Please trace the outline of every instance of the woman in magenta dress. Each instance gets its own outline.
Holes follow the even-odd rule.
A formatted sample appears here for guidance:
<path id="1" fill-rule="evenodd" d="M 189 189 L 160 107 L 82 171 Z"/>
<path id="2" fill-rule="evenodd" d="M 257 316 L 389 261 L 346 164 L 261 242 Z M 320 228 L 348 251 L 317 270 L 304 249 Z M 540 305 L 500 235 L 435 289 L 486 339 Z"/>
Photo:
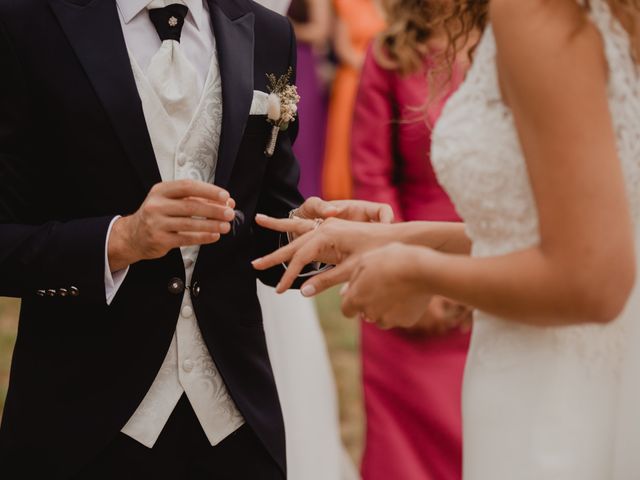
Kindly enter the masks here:
<path id="1" fill-rule="evenodd" d="M 388 203 L 393 206 L 397 221 L 423 220 L 442 221 L 460 221 L 454 207 L 437 181 L 429 159 L 431 130 L 447 98 L 461 81 L 465 67 L 462 60 L 451 79 L 437 73 L 446 70 L 435 66 L 438 47 L 438 34 L 430 30 L 428 21 L 433 2 L 410 0 L 385 0 L 389 26 L 369 52 L 364 65 L 352 132 L 352 165 L 356 198 Z M 366 444 L 362 467 L 363 480 L 457 480 L 461 479 L 461 385 L 469 339 L 468 324 L 469 313 L 464 307 L 436 297 L 429 306 L 434 328 L 430 331 L 381 330 L 366 323 L 362 323 L 362 357 L 367 427 Z"/>
<path id="2" fill-rule="evenodd" d="M 293 23 L 298 42 L 297 51 L 297 87 L 301 98 L 298 108 L 301 125 L 294 149 L 301 166 L 300 191 L 306 198 L 320 195 L 325 136 L 328 96 L 318 75 L 319 59 L 318 53 L 326 49 L 330 31 L 331 6 L 328 0 L 292 0 L 288 15 Z"/>

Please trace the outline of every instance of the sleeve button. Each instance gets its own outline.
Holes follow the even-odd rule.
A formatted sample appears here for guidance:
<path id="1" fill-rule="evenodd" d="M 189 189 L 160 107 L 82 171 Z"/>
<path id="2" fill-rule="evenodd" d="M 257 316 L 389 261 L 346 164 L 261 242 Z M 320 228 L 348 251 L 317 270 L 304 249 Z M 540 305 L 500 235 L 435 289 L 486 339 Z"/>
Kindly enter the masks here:
<path id="1" fill-rule="evenodd" d="M 69 293 L 72 297 L 76 297 L 80 295 L 80 292 L 78 288 L 74 286 L 73 286 L 69 288 Z"/>

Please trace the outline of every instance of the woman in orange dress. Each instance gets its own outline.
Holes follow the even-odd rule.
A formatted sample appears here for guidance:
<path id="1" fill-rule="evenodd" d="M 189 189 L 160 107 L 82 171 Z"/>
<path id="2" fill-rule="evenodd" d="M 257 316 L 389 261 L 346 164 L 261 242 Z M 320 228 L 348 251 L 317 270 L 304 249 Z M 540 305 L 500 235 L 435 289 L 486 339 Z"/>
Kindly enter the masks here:
<path id="1" fill-rule="evenodd" d="M 351 198 L 352 193 L 352 178 L 350 164 L 350 136 L 354 106 L 359 83 L 360 73 L 368 46 L 375 36 L 384 29 L 385 24 L 382 12 L 376 0 L 334 0 L 334 5 L 337 15 L 335 27 L 335 50 L 340 63 L 333 86 L 330 103 L 327 130 L 327 139 L 323 172 L 323 195 L 327 200 Z"/>

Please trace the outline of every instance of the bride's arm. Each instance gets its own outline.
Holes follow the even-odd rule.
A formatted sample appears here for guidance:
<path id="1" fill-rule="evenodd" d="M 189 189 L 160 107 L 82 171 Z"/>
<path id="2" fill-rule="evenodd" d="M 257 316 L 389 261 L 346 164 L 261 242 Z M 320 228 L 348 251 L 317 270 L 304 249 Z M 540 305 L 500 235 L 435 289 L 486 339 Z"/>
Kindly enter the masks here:
<path id="1" fill-rule="evenodd" d="M 427 247 L 438 251 L 444 253 L 464 255 L 469 255 L 471 248 L 471 241 L 467 235 L 464 224 L 459 222 L 437 222 L 417 221 L 391 225 L 387 237 L 388 243 L 399 242 L 410 245 Z"/>
<path id="2" fill-rule="evenodd" d="M 535 248 L 499 257 L 479 259 L 449 255 L 424 249 L 399 246 L 365 255 L 346 295 L 345 309 L 348 314 L 363 311 L 378 318 L 398 317 L 411 294 L 401 291 L 413 288 L 443 295 L 500 316 L 530 323 L 553 323 L 602 322 L 615 319 L 625 304 L 635 281 L 635 263 L 632 225 L 607 97 L 607 66 L 601 37 L 574 0 L 491 0 L 491 18 L 498 46 L 499 75 L 504 98 L 512 110 L 526 161 L 539 215 L 541 241 Z M 404 284 L 389 272 L 396 272 L 401 279 L 403 269 L 407 271 Z M 386 275 L 386 291 L 378 287 Z"/>
<path id="3" fill-rule="evenodd" d="M 297 217 L 285 219 L 280 219 L 258 214 L 255 220 L 260 226 L 283 233 L 293 234 L 298 239 L 275 252 L 253 262 L 255 267 L 260 270 L 293 260 L 296 264 L 305 265 L 313 261 L 320 261 L 333 264 L 340 263 L 354 254 L 358 254 L 396 242 L 417 246 L 426 247 L 445 253 L 466 255 L 470 252 L 471 242 L 466 233 L 464 224 L 457 222 L 437 222 L 417 221 L 392 224 L 345 220 L 340 218 L 328 218 L 318 227 L 314 220 L 305 219 Z"/>

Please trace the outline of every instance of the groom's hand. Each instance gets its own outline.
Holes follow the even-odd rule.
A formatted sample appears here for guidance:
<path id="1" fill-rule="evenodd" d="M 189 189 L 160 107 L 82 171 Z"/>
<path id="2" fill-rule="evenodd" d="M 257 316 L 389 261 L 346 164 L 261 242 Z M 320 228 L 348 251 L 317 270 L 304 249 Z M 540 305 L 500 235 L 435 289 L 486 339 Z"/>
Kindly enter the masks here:
<path id="1" fill-rule="evenodd" d="M 109 267 L 115 272 L 141 260 L 161 258 L 174 248 L 215 243 L 220 239 L 221 235 L 231 232 L 231 222 L 235 218 L 234 208 L 235 204 L 228 192 L 214 185 L 192 180 L 181 180 L 159 183 L 154 186 L 137 212 L 132 215 L 118 219 L 114 224 L 109 240 L 108 249 Z"/>
<path id="2" fill-rule="evenodd" d="M 394 219 L 394 214 L 392 209 L 389 205 L 380 203 L 357 200 L 348 200 L 326 201 L 316 197 L 311 197 L 300 207 L 295 211 L 294 215 L 300 218 L 307 219 L 317 219 L 340 218 L 346 220 L 364 222 L 387 223 L 392 223 Z"/>

